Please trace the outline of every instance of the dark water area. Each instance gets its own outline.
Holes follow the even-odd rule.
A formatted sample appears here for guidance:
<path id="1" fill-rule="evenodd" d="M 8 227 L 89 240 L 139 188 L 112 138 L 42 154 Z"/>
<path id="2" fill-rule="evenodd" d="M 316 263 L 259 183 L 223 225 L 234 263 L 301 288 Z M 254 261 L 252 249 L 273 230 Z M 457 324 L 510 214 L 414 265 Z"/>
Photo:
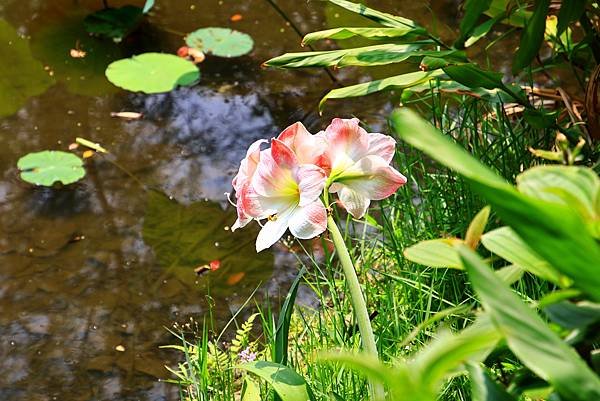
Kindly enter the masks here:
<path id="1" fill-rule="evenodd" d="M 165 328 L 192 317 L 199 321 L 208 309 L 208 293 L 218 321 L 227 321 L 256 289 L 257 302 L 284 294 L 297 269 L 297 259 L 281 245 L 257 255 L 254 250 L 256 227 L 230 233 L 236 215 L 222 194 L 232 191 L 230 181 L 248 145 L 256 139 L 273 137 L 289 124 L 301 119 L 312 131 L 322 130 L 332 116 L 357 116 L 377 130 L 386 132 L 386 116 L 392 107 L 386 95 L 328 105 L 322 118 L 315 110 L 319 98 L 336 84 L 323 70 L 282 71 L 260 69 L 261 61 L 288 51 L 300 51 L 300 37 L 268 1 L 159 1 L 139 30 L 119 44 L 88 37 L 83 28 L 84 16 L 102 7 L 101 0 L 0 0 L 0 39 L 18 36 L 31 51 L 31 63 L 45 67 L 48 78 L 24 88 L 9 99 L 0 95 L 0 297 L 0 400 L 178 400 L 178 389 L 157 379 L 170 377 L 163 365 L 173 365 L 181 355 L 157 347 L 177 341 Z M 159 95 L 132 94 L 112 86 L 103 75 L 108 62 L 146 51 L 175 52 L 183 43 L 183 34 L 205 26 L 226 26 L 248 33 L 255 39 L 255 49 L 247 56 L 227 60 L 210 57 L 200 65 L 202 76 L 200 84 Z M 100 143 L 112 153 L 86 159 L 86 176 L 81 182 L 61 188 L 34 187 L 20 180 L 16 166 L 19 156 L 46 149 L 66 150 L 76 137 L 84 137 Z M 338 8 L 316 1 L 280 0 L 276 2 L 302 33 L 360 22 Z M 456 18 L 456 1 L 381 1 L 367 3 L 449 32 Z M 392 74 L 397 66 L 359 71 L 351 69 L 334 72 L 343 85 Z M 12 54 L 0 54 L 4 79 L 27 69 L 16 63 Z M 109 116 L 115 111 L 142 111 L 144 119 L 129 122 Z M 194 268 L 216 259 L 222 263 L 219 270 L 197 277 Z M 85 59 L 71 59 L 69 50 L 78 46 L 89 52 Z M 444 16 L 448 21 L 433 20 L 431 11 Z M 242 14 L 242 21 L 229 21 L 232 14 Z M 110 1 L 111 6 L 124 5 L 125 1 Z"/>

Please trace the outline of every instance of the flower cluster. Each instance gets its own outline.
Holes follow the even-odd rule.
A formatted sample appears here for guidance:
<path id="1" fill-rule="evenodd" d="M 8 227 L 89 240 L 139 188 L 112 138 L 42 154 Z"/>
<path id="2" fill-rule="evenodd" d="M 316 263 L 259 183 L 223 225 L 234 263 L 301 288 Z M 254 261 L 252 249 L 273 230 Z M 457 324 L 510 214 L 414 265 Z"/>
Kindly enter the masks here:
<path id="1" fill-rule="evenodd" d="M 390 166 L 395 150 L 394 138 L 378 133 L 369 133 L 360 127 L 358 119 L 343 119 L 335 118 L 325 130 L 313 135 L 299 122 L 288 127 L 276 138 L 271 139 L 270 148 L 260 149 L 268 140 L 258 140 L 250 146 L 232 183 L 236 194 L 236 203 L 238 218 L 232 229 L 242 228 L 252 220 L 266 220 L 258 236 L 256 244 L 257 252 L 267 248 L 281 238 L 287 229 L 298 239 L 312 238 L 324 232 L 327 226 L 327 210 L 321 198 L 324 191 L 338 194 L 339 203 L 355 218 L 363 218 L 371 200 L 380 200 L 390 196 L 407 181 L 404 176 Z"/>

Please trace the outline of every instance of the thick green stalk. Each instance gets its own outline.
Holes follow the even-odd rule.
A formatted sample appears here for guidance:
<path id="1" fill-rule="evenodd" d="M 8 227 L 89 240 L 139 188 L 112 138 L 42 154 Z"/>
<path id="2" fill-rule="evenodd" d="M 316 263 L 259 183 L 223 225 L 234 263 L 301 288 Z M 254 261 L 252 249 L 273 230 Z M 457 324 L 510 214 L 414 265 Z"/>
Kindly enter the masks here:
<path id="1" fill-rule="evenodd" d="M 344 240 L 340 231 L 332 216 L 328 216 L 328 229 L 330 233 L 338 255 L 346 280 L 350 293 L 350 298 L 357 321 L 361 337 L 363 349 L 369 354 L 377 357 L 378 353 L 372 328 L 364 297 L 360 285 L 358 278 Z"/>

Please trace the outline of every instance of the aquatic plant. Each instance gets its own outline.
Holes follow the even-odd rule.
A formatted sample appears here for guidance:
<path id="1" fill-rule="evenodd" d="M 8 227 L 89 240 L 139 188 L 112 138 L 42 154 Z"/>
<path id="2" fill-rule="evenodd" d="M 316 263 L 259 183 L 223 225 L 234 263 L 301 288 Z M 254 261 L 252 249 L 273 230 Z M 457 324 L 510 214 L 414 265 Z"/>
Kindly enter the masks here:
<path id="1" fill-rule="evenodd" d="M 30 153 L 22 157 L 18 161 L 17 166 L 21 172 L 21 178 L 30 183 L 43 186 L 51 186 L 56 182 L 60 182 L 65 185 L 73 183 L 79 180 L 85 176 L 85 170 L 83 167 L 83 160 L 74 154 L 60 151 L 42 151 L 40 152 Z"/>
<path id="2" fill-rule="evenodd" d="M 120 42 L 129 34 L 136 29 L 141 22 L 144 15 L 148 13 L 154 5 L 155 0 L 146 0 L 143 7 L 139 7 L 131 5 L 126 5 L 122 7 L 116 8 L 109 7 L 106 1 L 104 1 L 105 7 L 87 16 L 84 20 L 84 26 L 87 32 L 93 35 L 109 38 L 116 42 Z"/>
<path id="3" fill-rule="evenodd" d="M 212 54 L 219 57 L 229 58 L 242 56 L 252 51 L 254 41 L 249 35 L 232 29 L 220 27 L 208 27 L 206 28 L 201 28 L 187 35 L 186 39 L 186 44 L 190 47 L 207 54 Z"/>

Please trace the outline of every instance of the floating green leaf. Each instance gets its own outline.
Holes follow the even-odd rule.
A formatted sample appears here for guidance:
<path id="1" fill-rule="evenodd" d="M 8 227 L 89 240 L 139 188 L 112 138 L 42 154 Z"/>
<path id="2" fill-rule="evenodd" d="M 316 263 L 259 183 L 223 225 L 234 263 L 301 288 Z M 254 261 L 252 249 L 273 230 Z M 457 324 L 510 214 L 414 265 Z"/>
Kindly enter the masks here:
<path id="1" fill-rule="evenodd" d="M 253 47 L 253 41 L 251 37 L 244 33 L 227 28 L 215 27 L 197 29 L 186 37 L 186 44 L 203 52 L 217 56 L 230 58 L 244 55 L 250 52 Z"/>
<path id="2" fill-rule="evenodd" d="M 59 151 L 43 151 L 27 154 L 18 160 L 17 166 L 21 171 L 21 178 L 26 181 L 36 185 L 51 186 L 56 182 L 61 182 L 66 185 L 76 182 L 85 176 L 85 172 L 82 159 L 71 153 Z"/>
<path id="3" fill-rule="evenodd" d="M 110 38 L 116 41 L 120 41 L 135 29 L 141 21 L 143 16 L 143 9 L 135 6 L 128 5 L 118 8 L 108 8 L 102 9 L 87 16 L 84 20 L 84 26 L 87 32 L 91 34 Z"/>
<path id="4" fill-rule="evenodd" d="M 157 53 L 144 53 L 131 58 L 119 60 L 114 62 L 109 65 L 106 71 L 106 76 L 110 82 L 119 87 L 133 92 L 156 93 L 168 92 L 179 86 L 189 86 L 195 84 L 199 79 L 200 73 L 197 67 L 191 62 L 171 54 Z"/>
<path id="5" fill-rule="evenodd" d="M 34 60 L 26 40 L 20 37 L 12 26 L 0 18 L 0 56 L 4 62 L 0 63 L 0 116 L 11 115 L 20 109 L 30 97 L 42 94 L 53 84 L 53 80 L 43 69 L 42 64 Z"/>
<path id="6" fill-rule="evenodd" d="M 314 397 L 306 381 L 296 372 L 287 366 L 272 362 L 264 361 L 257 361 L 237 366 L 239 368 L 257 375 L 271 385 L 282 401 L 305 401 L 314 400 Z"/>

